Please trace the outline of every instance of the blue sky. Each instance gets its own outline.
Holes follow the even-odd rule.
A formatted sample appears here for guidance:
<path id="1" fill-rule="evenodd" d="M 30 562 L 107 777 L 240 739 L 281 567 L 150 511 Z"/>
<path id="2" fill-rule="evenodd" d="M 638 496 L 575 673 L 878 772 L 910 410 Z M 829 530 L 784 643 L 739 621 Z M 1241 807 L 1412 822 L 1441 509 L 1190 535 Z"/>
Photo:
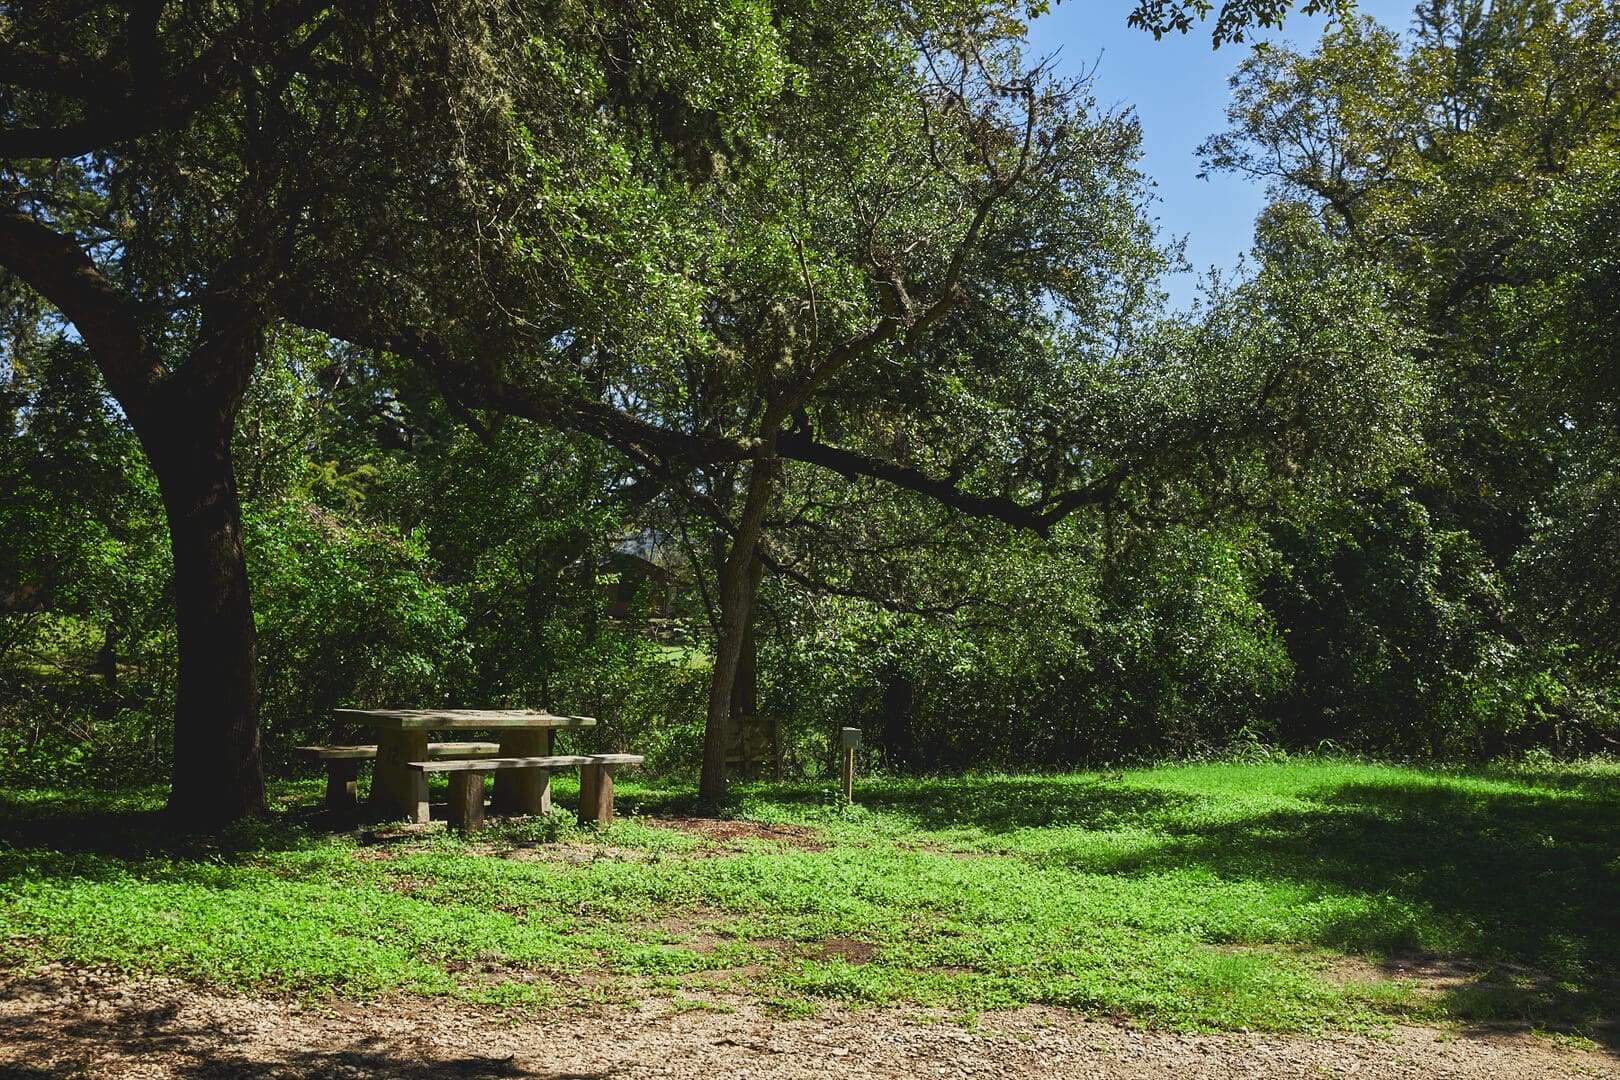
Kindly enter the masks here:
<path id="1" fill-rule="evenodd" d="M 1225 127 L 1224 111 L 1229 98 L 1228 78 L 1247 54 L 1249 43 L 1211 48 L 1208 27 L 1154 41 L 1151 35 L 1125 26 L 1131 0 L 1065 0 L 1031 24 L 1031 48 L 1036 55 L 1058 54 L 1058 71 L 1071 77 L 1095 66 L 1093 91 L 1101 108 L 1133 107 L 1143 126 L 1144 171 L 1157 182 L 1159 226 L 1167 237 L 1186 236 L 1188 259 L 1196 271 L 1167 280 L 1172 306 L 1185 309 L 1194 299 L 1198 279 L 1212 265 L 1229 271 L 1251 244 L 1253 222 L 1265 196 L 1261 186 L 1231 175 L 1219 174 L 1198 181 L 1197 144 Z M 1326 20 L 1293 14 L 1280 30 L 1261 32 L 1252 39 L 1283 43 L 1303 51 L 1315 46 Z M 1410 22 L 1413 0 L 1360 0 L 1359 12 L 1403 30 Z"/>

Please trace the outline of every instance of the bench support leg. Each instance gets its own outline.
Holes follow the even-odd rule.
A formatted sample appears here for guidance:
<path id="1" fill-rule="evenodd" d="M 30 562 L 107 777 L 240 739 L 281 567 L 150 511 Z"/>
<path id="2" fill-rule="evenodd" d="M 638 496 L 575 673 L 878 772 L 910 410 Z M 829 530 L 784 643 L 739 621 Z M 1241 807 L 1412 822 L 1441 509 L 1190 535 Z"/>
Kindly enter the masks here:
<path id="1" fill-rule="evenodd" d="M 552 812 L 552 804 L 550 780 L 552 770 L 544 768 L 537 768 L 532 770 L 534 777 L 534 784 L 538 790 L 534 803 L 537 808 L 536 813 L 548 815 Z"/>
<path id="2" fill-rule="evenodd" d="M 501 812 L 519 814 L 548 814 L 551 808 L 549 772 L 541 769 L 502 769 L 495 774 L 493 808 Z M 508 729 L 500 735 L 500 752 L 503 757 L 549 756 L 552 751 L 552 729 Z"/>
<path id="3" fill-rule="evenodd" d="M 327 782 L 325 804 L 328 810 L 340 814 L 351 814 L 356 810 L 358 802 L 357 783 L 359 761 L 355 759 L 335 759 L 327 761 Z"/>
<path id="4" fill-rule="evenodd" d="M 581 767 L 579 818 L 580 824 L 594 823 L 600 826 L 611 825 L 613 814 L 614 782 L 613 778 L 614 766 L 610 765 L 588 764 Z"/>
<path id="5" fill-rule="evenodd" d="M 449 775 L 449 790 L 448 819 L 450 827 L 466 833 L 477 831 L 483 827 L 485 819 L 484 807 L 485 771 L 456 771 Z"/>

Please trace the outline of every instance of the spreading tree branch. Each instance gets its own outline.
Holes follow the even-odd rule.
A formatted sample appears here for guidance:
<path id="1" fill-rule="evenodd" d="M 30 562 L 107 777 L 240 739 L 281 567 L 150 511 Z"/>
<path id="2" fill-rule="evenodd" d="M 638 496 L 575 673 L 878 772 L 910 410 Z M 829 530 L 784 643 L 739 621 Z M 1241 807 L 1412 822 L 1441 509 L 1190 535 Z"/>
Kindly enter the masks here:
<path id="1" fill-rule="evenodd" d="M 0 208 L 0 264 L 48 300 L 73 324 L 101 369 L 114 396 L 128 408 L 137 408 L 166 374 L 160 356 L 145 332 L 132 302 L 112 284 L 72 237 L 59 233 L 20 210 Z"/>

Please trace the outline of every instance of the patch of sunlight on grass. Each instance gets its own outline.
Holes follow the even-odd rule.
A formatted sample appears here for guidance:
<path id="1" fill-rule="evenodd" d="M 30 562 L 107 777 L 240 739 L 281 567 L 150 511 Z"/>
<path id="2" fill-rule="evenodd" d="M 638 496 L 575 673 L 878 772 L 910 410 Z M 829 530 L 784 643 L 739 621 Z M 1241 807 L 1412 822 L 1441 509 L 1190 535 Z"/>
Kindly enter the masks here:
<path id="1" fill-rule="evenodd" d="M 1579 1036 L 1612 1015 L 1620 966 L 1613 900 L 1620 892 L 1620 771 L 1604 765 L 1449 772 L 1309 759 L 1261 764 L 1193 764 L 1122 772 L 864 780 L 849 808 L 825 784 L 741 785 L 724 821 L 694 821 L 691 789 L 628 778 L 619 791 L 624 817 L 606 830 L 577 827 L 568 816 L 502 821 L 468 839 L 438 828 L 322 832 L 311 810 L 319 784 L 300 780 L 276 789 L 288 811 L 213 839 L 167 836 L 152 792 L 72 800 L 48 791 L 0 792 L 0 914 L 10 930 L 0 960 L 15 967 L 50 960 L 179 973 L 228 986 L 365 996 L 400 990 L 516 1007 L 549 1006 L 576 996 L 720 987 L 792 1014 L 826 998 L 877 1006 L 906 1003 L 972 1012 L 1037 1002 L 1189 1029 L 1369 1029 L 1392 1019 L 1517 1020 Z M 1390 961 L 1413 957 L 1442 961 L 1460 976 L 1430 986 Z"/>

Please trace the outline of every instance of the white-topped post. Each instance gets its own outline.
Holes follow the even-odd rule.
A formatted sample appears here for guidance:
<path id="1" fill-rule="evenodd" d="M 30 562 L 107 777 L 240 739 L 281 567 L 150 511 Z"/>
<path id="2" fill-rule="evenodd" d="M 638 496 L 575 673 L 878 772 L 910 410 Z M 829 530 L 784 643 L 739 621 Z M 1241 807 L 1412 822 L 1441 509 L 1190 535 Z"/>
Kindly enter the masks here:
<path id="1" fill-rule="evenodd" d="M 857 727 L 843 727 L 840 732 L 843 798 L 847 806 L 853 802 L 853 780 L 856 749 L 861 745 L 861 729 Z"/>

